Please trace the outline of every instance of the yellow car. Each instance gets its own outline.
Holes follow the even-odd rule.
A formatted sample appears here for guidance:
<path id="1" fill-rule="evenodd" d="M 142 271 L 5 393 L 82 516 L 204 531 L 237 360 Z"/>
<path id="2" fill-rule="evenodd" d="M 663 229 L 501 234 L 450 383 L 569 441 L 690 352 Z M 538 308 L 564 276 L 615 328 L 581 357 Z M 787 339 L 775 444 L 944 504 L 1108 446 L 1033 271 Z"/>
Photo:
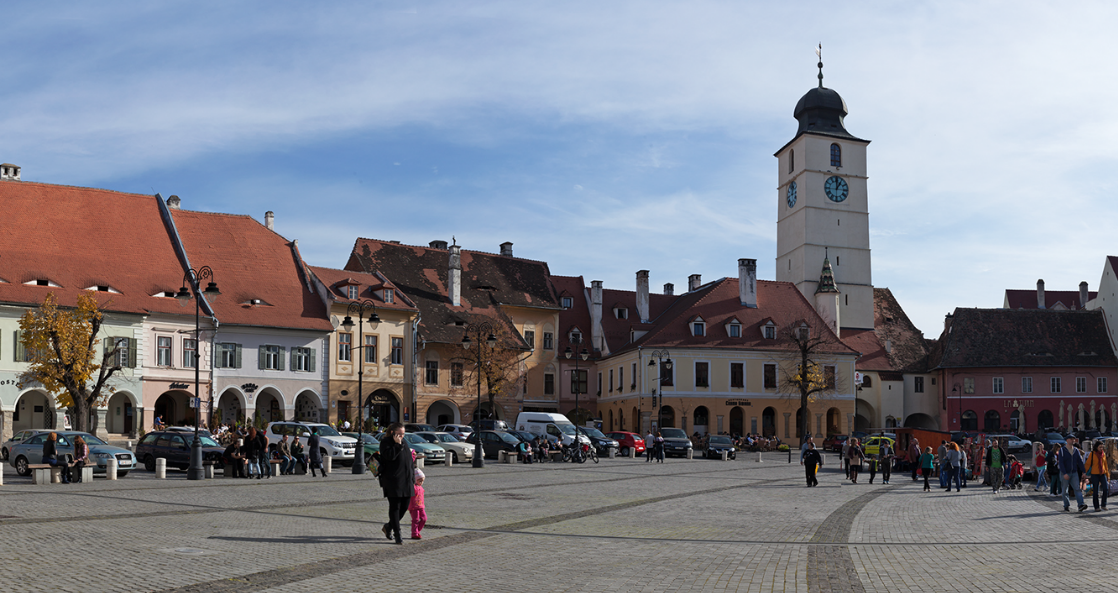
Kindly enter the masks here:
<path id="1" fill-rule="evenodd" d="M 891 438 L 883 436 L 867 437 L 864 442 L 863 451 L 866 456 L 875 456 L 879 454 L 881 445 L 883 442 L 887 442 L 890 447 L 893 448 L 895 455 L 895 441 Z"/>

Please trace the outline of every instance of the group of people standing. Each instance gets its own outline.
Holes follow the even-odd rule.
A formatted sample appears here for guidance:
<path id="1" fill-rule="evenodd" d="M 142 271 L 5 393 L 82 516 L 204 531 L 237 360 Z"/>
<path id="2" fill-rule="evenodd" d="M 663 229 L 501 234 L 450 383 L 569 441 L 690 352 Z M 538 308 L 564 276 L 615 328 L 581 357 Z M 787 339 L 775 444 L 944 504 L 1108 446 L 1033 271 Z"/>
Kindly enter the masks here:
<path id="1" fill-rule="evenodd" d="M 306 450 L 297 435 L 290 440 L 285 434 L 272 450 L 265 431 L 250 427 L 246 433 L 233 440 L 224 452 L 224 462 L 232 466 L 234 477 L 263 479 L 271 477 L 271 462 L 273 458 L 280 460 L 279 474 L 284 475 L 293 475 L 296 462 L 301 464 L 317 478 L 316 469 L 321 471 L 322 477 L 326 477 L 327 473 L 322 466 L 320 439 L 317 433 L 313 433 L 308 437 Z"/>
<path id="2" fill-rule="evenodd" d="M 658 430 L 655 434 L 650 430 L 648 434 L 644 437 L 646 462 L 651 462 L 654 460 L 663 464 L 665 455 L 664 450 L 664 439 Z"/>
<path id="3" fill-rule="evenodd" d="M 867 453 L 857 438 L 851 438 L 844 443 L 841 455 L 845 476 L 854 484 L 858 483 L 858 478 L 864 462 L 868 465 L 869 477 L 869 483 L 872 485 L 878 473 L 882 473 L 882 484 L 888 484 L 891 477 L 892 464 L 895 454 L 888 441 L 882 441 L 875 453 Z M 808 487 L 818 486 L 818 480 L 816 475 L 823 464 L 823 456 L 816 446 L 812 437 L 808 437 L 801 447 L 800 463 L 805 469 L 805 475 Z"/>
<path id="4" fill-rule="evenodd" d="M 1095 442 L 1090 453 L 1085 453 L 1078 446 L 1078 440 L 1074 437 L 1069 437 L 1063 446 L 1053 445 L 1046 450 L 1041 446 L 1034 461 L 1038 476 L 1034 491 L 1039 491 L 1044 487 L 1050 488 L 1050 496 L 1062 496 L 1063 511 L 1070 511 L 1071 496 L 1074 495 L 1079 513 L 1085 511 L 1089 508 L 1084 499 L 1084 492 L 1089 483 L 1092 490 L 1092 501 L 1095 512 L 1107 511 L 1107 501 L 1109 493 L 1109 462 L 1102 441 Z"/>

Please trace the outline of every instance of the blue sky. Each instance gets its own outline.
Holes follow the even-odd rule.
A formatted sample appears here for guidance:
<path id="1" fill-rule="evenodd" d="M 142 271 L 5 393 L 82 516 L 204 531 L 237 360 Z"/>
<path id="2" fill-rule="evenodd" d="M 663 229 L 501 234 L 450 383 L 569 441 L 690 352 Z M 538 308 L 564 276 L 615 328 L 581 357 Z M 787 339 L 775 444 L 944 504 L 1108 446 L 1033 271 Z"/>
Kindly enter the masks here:
<path id="1" fill-rule="evenodd" d="M 761 3 L 731 2 L 401 2 L 291 3 L 24 4 L 8 7 L 0 29 L 5 84 L 0 87 L 0 161 L 20 164 L 25 180 L 181 196 L 184 208 L 248 214 L 262 220 L 264 211 L 275 210 L 277 231 L 298 241 L 311 264 L 341 267 L 357 236 L 422 244 L 454 236 L 467 249 L 491 251 L 511 240 L 517 256 L 547 261 L 553 273 L 604 280 L 608 288 L 633 289 L 637 270 L 650 269 L 653 288 L 698 273 L 706 280 L 735 275 L 738 257 L 757 258 L 761 278 L 773 278 L 778 196 L 774 152 L 794 135 L 794 104 L 816 81 L 814 46 L 822 42 L 827 86 L 840 92 L 850 108 L 847 129 L 868 140 L 874 284 L 890 287 L 927 337 L 939 335 L 943 314 L 957 307 L 1000 307 L 1004 288 L 1032 288 L 1043 277 L 1049 290 L 1075 290 L 1082 279 L 1097 289 L 1105 255 L 1117 253 L 1108 220 L 1115 219 L 1118 116 L 1110 40 L 1118 6 L 1106 3 L 981 2 Z"/>

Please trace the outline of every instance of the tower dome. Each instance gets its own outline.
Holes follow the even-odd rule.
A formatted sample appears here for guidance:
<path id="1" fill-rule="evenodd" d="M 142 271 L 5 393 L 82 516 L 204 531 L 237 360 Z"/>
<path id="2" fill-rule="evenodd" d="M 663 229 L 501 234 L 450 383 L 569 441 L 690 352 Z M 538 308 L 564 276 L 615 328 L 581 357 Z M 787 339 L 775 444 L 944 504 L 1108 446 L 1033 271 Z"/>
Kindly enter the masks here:
<path id="1" fill-rule="evenodd" d="M 794 116 L 799 122 L 797 136 L 806 132 L 812 132 L 854 138 L 844 127 L 844 118 L 848 113 L 846 103 L 837 92 L 823 86 L 822 61 L 818 63 L 819 72 L 818 76 L 819 82 L 817 87 L 810 90 L 802 96 L 795 107 Z"/>

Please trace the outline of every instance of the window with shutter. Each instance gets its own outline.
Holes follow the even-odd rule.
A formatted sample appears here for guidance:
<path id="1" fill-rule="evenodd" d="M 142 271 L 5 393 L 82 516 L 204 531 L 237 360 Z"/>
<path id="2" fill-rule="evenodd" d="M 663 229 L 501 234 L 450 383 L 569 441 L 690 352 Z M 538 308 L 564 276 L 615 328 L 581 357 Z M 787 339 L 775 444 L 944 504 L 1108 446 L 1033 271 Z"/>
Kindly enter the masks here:
<path id="1" fill-rule="evenodd" d="M 277 370 L 284 371 L 285 369 L 286 347 L 278 346 L 280 347 L 276 347 L 277 351 L 276 361 L 277 365 Z"/>
<path id="2" fill-rule="evenodd" d="M 308 348 L 308 372 L 315 372 L 316 364 L 316 352 L 314 348 Z"/>

